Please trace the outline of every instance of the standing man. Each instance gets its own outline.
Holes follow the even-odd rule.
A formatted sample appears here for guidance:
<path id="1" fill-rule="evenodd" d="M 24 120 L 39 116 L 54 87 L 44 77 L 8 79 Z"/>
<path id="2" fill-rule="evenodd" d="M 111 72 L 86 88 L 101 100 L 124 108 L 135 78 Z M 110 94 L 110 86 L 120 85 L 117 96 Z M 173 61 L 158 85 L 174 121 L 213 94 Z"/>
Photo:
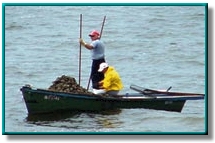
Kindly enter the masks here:
<path id="1" fill-rule="evenodd" d="M 92 62 L 91 73 L 92 87 L 95 89 L 99 89 L 99 87 L 98 82 L 104 79 L 104 74 L 100 72 L 98 72 L 99 66 L 101 63 L 105 62 L 105 53 L 104 55 L 105 49 L 104 45 L 100 40 L 100 33 L 98 31 L 94 30 L 89 34 L 89 35 L 92 41 L 90 44 L 86 43 L 83 39 L 79 39 L 79 41 L 86 49 L 91 50 Z"/>

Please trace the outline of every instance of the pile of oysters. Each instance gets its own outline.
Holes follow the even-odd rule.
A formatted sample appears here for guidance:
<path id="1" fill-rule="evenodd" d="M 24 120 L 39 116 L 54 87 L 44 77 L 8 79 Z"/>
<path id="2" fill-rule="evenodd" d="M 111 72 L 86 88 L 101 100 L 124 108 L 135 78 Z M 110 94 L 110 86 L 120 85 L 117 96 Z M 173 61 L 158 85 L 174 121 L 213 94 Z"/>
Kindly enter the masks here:
<path id="1" fill-rule="evenodd" d="M 88 94 L 93 95 L 93 93 L 84 88 L 78 84 L 77 83 L 75 79 L 75 78 L 69 76 L 63 75 L 61 77 L 57 77 L 57 79 L 51 83 L 54 83 L 47 89 L 51 91 L 63 92 L 77 94 Z"/>

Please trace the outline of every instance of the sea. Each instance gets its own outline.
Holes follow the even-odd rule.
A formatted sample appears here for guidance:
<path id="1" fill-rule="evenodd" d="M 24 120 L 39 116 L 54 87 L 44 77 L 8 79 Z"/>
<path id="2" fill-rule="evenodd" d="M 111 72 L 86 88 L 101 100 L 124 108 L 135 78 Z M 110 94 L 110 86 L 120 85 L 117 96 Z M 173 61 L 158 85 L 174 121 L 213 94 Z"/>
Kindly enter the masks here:
<path id="1" fill-rule="evenodd" d="M 79 39 L 80 35 L 89 44 L 91 41 L 88 35 L 92 30 L 102 31 L 102 35 L 101 39 L 105 45 L 105 58 L 109 65 L 115 67 L 122 80 L 124 87 L 121 93 L 137 93 L 129 87 L 134 84 L 143 87 L 152 89 L 167 90 L 171 85 L 172 89 L 169 91 L 199 93 L 207 94 L 207 71 L 206 66 L 207 62 L 206 23 L 207 18 L 205 5 L 177 5 L 173 6 L 169 5 L 109 5 L 105 6 L 91 5 L 6 5 L 4 8 L 4 42 L 3 53 L 4 71 L 3 120 L 3 132 L 7 134 L 101 134 L 204 134 L 208 131 L 207 122 L 207 98 L 202 100 L 187 100 L 181 113 L 148 109 L 118 109 L 110 112 L 100 113 L 86 113 L 82 112 L 76 113 L 45 114 L 40 116 L 35 116 L 29 115 L 20 89 L 24 85 L 29 84 L 35 88 L 47 89 L 57 77 L 64 75 L 74 77 L 78 83 L 80 77 L 80 83 L 82 87 L 87 88 L 91 67 L 91 52 L 82 46 L 80 51 Z M 80 30 L 80 15 L 82 15 L 82 30 Z M 106 15 L 106 18 L 102 29 L 103 20 Z"/>

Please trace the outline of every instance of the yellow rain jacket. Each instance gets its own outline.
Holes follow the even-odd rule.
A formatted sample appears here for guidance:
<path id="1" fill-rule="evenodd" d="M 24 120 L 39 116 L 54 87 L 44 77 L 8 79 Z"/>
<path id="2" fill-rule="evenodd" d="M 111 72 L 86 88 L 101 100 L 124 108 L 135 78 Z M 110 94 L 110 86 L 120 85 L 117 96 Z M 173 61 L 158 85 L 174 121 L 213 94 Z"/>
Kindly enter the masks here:
<path id="1" fill-rule="evenodd" d="M 123 85 L 119 75 L 116 71 L 112 66 L 109 66 L 108 69 L 104 74 L 104 80 L 101 82 L 103 82 L 103 86 L 106 91 L 117 90 L 121 90 L 123 87 Z"/>

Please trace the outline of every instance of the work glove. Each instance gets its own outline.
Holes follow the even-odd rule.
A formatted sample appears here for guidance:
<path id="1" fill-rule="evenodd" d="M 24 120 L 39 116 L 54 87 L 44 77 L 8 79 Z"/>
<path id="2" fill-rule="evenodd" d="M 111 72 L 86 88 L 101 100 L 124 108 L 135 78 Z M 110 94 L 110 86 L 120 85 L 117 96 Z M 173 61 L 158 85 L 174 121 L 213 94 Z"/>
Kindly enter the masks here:
<path id="1" fill-rule="evenodd" d="M 81 45 L 85 46 L 87 43 L 81 38 L 80 37 L 79 41 Z"/>

